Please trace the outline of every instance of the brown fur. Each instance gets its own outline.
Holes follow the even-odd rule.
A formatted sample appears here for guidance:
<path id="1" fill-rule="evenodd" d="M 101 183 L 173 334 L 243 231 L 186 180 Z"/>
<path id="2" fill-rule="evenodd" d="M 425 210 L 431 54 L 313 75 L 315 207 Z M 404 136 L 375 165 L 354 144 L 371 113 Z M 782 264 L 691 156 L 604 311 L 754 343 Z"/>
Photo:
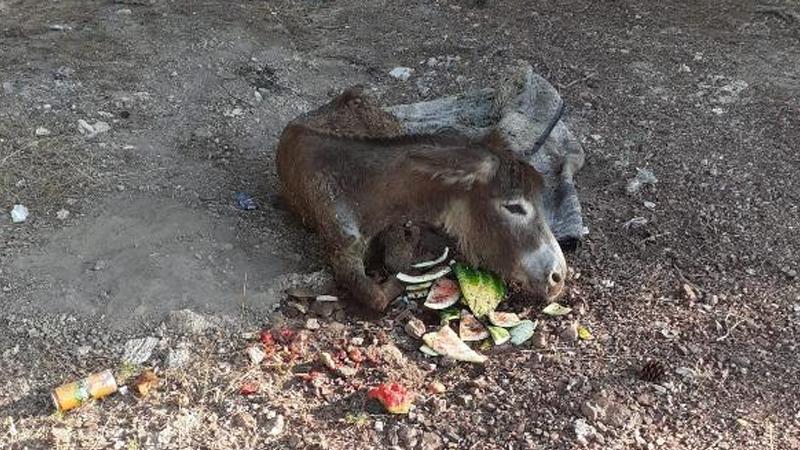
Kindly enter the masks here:
<path id="1" fill-rule="evenodd" d="M 359 302 L 380 311 L 401 291 L 396 278 L 382 285 L 376 283 L 365 274 L 365 260 L 370 243 L 385 230 L 402 223 L 428 224 L 442 229 L 457 240 L 459 249 L 471 264 L 491 269 L 510 279 L 524 279 L 519 268 L 520 241 L 527 247 L 536 248 L 538 236 L 549 232 L 540 218 L 533 226 L 518 230 L 503 224 L 509 220 L 499 209 L 498 202 L 508 198 L 525 197 L 535 206 L 537 218 L 541 216 L 541 204 L 538 199 L 542 184 L 537 172 L 507 149 L 502 140 L 495 134 L 482 141 L 473 141 L 461 136 L 408 136 L 400 134 L 400 124 L 391 116 L 381 111 L 358 91 L 349 90 L 326 106 L 288 125 L 282 134 L 277 153 L 277 166 L 282 185 L 282 195 L 289 207 L 322 236 L 338 283 L 349 290 Z"/>

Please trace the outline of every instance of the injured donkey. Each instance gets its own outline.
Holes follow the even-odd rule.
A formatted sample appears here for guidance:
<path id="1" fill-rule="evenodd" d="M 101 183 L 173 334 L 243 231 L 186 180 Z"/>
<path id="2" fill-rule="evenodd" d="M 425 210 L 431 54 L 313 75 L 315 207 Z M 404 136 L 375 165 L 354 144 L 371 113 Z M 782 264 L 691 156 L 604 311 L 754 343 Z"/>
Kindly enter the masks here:
<path id="1" fill-rule="evenodd" d="M 546 222 L 542 209 L 541 193 L 543 188 L 541 177 L 526 160 L 526 155 L 513 153 L 496 132 L 479 141 L 456 135 L 404 135 L 400 124 L 390 115 L 382 111 L 356 88 L 351 88 L 327 105 L 290 123 L 281 136 L 277 151 L 277 165 L 284 201 L 304 222 L 321 234 L 337 283 L 365 306 L 380 312 L 403 291 L 402 284 L 392 275 L 378 277 L 368 273 L 368 264 L 377 252 L 389 253 L 387 269 L 396 270 L 422 253 L 436 251 L 419 245 L 420 236 L 414 236 L 414 227 L 435 230 L 455 242 L 459 255 L 471 265 L 491 270 L 511 282 L 549 299 L 561 294 L 566 276 L 566 264 L 560 248 Z M 398 229 L 411 223 L 410 232 Z M 406 236 L 398 241 L 398 231 Z"/>

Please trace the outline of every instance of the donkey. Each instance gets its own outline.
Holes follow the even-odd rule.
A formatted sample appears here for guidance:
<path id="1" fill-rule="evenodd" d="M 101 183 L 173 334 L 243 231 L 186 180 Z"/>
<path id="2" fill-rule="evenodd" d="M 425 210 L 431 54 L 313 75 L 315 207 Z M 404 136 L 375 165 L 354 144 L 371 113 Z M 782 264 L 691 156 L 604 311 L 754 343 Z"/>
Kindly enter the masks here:
<path id="1" fill-rule="evenodd" d="M 317 111 L 325 111 L 324 117 L 344 117 L 349 126 L 345 131 L 320 119 L 313 112 L 288 124 L 279 139 L 276 160 L 283 202 L 321 236 L 338 285 L 348 290 L 355 300 L 372 310 L 381 311 L 402 292 L 402 284 L 393 276 L 382 282 L 367 274 L 365 263 L 371 244 L 387 229 L 406 223 L 425 224 L 440 230 L 456 242 L 458 252 L 469 264 L 492 271 L 524 289 L 551 300 L 563 291 L 567 268 L 563 254 L 545 219 L 541 196 L 543 181 L 539 173 L 520 155 L 511 151 L 499 133 L 490 133 L 486 138 L 474 139 L 454 134 L 406 135 L 394 117 L 382 111 L 358 89 L 350 89 Z M 384 129 L 383 136 L 370 135 L 370 129 Z"/>

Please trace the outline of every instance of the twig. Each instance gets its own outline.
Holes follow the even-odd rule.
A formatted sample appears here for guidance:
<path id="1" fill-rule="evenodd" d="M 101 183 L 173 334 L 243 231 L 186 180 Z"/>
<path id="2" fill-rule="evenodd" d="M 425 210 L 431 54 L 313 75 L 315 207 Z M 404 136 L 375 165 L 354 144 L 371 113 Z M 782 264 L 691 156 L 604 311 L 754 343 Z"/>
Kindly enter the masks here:
<path id="1" fill-rule="evenodd" d="M 731 333 L 735 328 L 745 321 L 745 319 L 741 319 L 726 330 L 725 334 L 721 336 L 716 339 L 716 342 L 720 342 L 726 339 Z M 724 321 L 727 322 L 727 319 Z"/>

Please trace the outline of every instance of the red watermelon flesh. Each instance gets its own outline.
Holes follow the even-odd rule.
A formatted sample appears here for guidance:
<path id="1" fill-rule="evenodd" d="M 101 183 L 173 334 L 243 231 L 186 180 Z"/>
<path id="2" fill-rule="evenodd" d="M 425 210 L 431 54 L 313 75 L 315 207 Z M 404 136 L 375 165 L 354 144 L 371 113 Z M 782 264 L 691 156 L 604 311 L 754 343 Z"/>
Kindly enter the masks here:
<path id="1" fill-rule="evenodd" d="M 446 278 L 441 278 L 431 287 L 424 305 L 430 309 L 439 310 L 447 308 L 458 302 L 460 295 L 460 289 L 458 284 L 456 281 Z"/>

